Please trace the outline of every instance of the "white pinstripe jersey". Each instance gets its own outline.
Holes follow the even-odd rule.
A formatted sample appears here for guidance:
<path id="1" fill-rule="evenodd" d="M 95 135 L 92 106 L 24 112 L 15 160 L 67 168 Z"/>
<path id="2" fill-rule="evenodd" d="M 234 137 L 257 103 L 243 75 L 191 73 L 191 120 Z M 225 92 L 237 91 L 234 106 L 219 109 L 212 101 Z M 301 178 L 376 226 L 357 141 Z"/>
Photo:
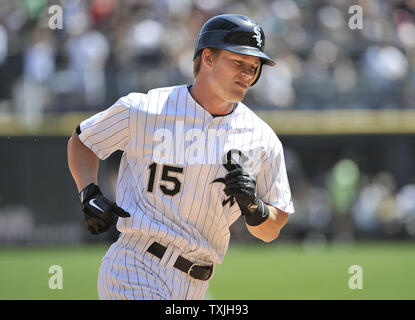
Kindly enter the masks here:
<path id="1" fill-rule="evenodd" d="M 257 193 L 262 200 L 288 213 L 294 212 L 281 143 L 271 128 L 241 102 L 229 115 L 213 117 L 192 98 L 186 85 L 150 90 L 147 94 L 133 93 L 121 98 L 109 108 L 83 121 L 80 126 L 80 140 L 102 160 L 117 150 L 123 151 L 119 168 L 116 203 L 132 216 L 118 220 L 117 229 L 123 233 L 136 232 L 153 237 L 163 243 L 173 243 L 187 255 L 201 261 L 221 263 L 227 250 L 230 237 L 229 227 L 241 214 L 238 205 L 223 192 L 224 183 L 219 182 L 228 172 L 220 160 L 224 154 L 233 149 L 240 151 L 252 161 L 261 166 L 253 173 L 257 182 Z"/>

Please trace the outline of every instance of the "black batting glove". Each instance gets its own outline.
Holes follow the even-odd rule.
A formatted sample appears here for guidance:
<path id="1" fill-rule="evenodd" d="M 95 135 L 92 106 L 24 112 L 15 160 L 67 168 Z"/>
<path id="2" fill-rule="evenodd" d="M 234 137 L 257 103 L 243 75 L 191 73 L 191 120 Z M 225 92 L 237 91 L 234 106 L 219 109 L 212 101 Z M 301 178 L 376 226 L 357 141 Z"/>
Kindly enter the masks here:
<path id="1" fill-rule="evenodd" d="M 99 187 L 93 183 L 91 183 L 80 192 L 79 196 L 82 206 L 82 210 L 84 214 L 84 222 L 89 232 L 95 235 L 105 232 L 115 223 L 118 217 L 130 217 L 130 214 L 121 208 L 114 202 L 104 197 Z"/>
<path id="2" fill-rule="evenodd" d="M 235 201 L 236 200 L 240 207 L 247 207 L 253 203 L 257 200 L 256 191 L 256 182 L 254 178 L 247 172 L 242 168 L 236 168 L 228 173 L 225 177 L 225 187 L 224 191 L 226 195 L 235 197 Z"/>
<path id="3" fill-rule="evenodd" d="M 239 167 L 229 172 L 225 177 L 225 187 L 224 191 L 226 195 L 234 197 L 238 204 L 245 219 L 245 221 L 248 225 L 255 226 L 259 225 L 267 219 L 269 215 L 269 209 L 261 199 L 259 199 L 256 193 L 256 180 L 247 172 L 243 168 Z"/>

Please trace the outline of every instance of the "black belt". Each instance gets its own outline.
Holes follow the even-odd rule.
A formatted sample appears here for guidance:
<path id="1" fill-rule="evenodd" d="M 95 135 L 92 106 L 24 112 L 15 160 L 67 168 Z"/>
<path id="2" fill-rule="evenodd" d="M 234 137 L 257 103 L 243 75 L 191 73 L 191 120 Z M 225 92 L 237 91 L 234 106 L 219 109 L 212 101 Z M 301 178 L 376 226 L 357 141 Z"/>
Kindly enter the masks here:
<path id="1" fill-rule="evenodd" d="M 209 280 L 212 275 L 213 271 L 213 266 L 206 266 L 198 264 L 193 263 L 179 255 L 174 265 L 174 267 L 189 275 L 192 278 L 204 281 Z M 163 256 L 167 248 L 157 242 L 153 242 L 147 250 L 150 253 L 161 259 Z"/>

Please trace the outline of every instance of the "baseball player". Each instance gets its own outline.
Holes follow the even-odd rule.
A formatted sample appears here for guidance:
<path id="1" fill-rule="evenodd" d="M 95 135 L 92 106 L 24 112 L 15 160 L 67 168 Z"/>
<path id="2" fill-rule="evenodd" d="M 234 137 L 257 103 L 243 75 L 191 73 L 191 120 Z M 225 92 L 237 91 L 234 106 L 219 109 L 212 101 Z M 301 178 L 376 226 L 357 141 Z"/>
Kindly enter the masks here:
<path id="1" fill-rule="evenodd" d="M 93 234 L 105 233 L 115 222 L 120 234 L 118 240 L 113 243 L 102 260 L 98 277 L 99 299 L 203 299 L 214 271 L 214 266 L 222 262 L 227 251 L 230 238 L 229 226 L 242 215 L 248 231 L 256 237 L 266 242 L 274 240 L 287 221 L 288 215 L 294 212 L 284 159 L 283 147 L 273 130 L 241 102 L 248 89 L 259 79 L 262 66 L 275 64 L 264 52 L 265 39 L 263 30 L 253 19 L 240 15 L 228 14 L 214 17 L 206 22 L 200 32 L 194 56 L 194 68 L 195 80 L 193 84 L 154 89 L 146 93 L 131 93 L 121 98 L 109 108 L 83 121 L 75 130 L 68 143 L 68 164 L 77 186 L 86 227 Z M 97 182 L 99 160 L 104 160 L 116 150 L 123 150 L 119 168 L 116 201 L 112 201 L 103 195 Z"/>

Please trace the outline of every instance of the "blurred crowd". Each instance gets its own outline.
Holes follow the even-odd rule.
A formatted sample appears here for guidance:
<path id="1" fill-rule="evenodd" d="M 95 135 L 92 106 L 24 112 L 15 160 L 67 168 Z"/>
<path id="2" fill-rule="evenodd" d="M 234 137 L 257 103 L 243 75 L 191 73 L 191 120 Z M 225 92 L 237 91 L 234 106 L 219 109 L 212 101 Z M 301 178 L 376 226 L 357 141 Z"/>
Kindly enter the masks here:
<path id="1" fill-rule="evenodd" d="M 401 240 L 415 239 L 415 183 L 410 179 L 400 186 L 393 174 L 387 171 L 381 171 L 374 174 L 364 172 L 356 161 L 350 158 L 341 158 L 326 171 L 317 171 L 311 176 L 305 172 L 302 163 L 304 159 L 300 159 L 294 150 L 286 148 L 285 152 L 287 168 L 295 211 L 290 217 L 286 226 L 280 237 L 286 240 L 302 240 L 305 247 L 324 247 L 327 243 L 338 244 L 346 244 L 358 240 L 378 239 Z M 253 239 L 247 232 L 242 220 L 238 220 L 231 228 L 237 240 L 244 241 Z"/>
<path id="2" fill-rule="evenodd" d="M 381 171 L 374 174 L 363 172 L 355 160 L 348 158 L 339 159 L 328 171 L 316 173 L 319 177 L 307 178 L 300 166 L 300 161 L 292 150 L 286 150 L 290 164 L 289 171 L 291 178 L 293 200 L 296 205 L 296 213 L 290 219 L 290 223 L 297 235 L 307 240 L 348 242 L 355 239 L 376 238 L 402 239 L 415 238 L 415 184 L 409 179 L 404 184 L 400 185 L 393 174 L 387 171 Z"/>
<path id="3" fill-rule="evenodd" d="M 254 1 L 226 0 L 70 0 L 65 1 L 29 0 L 10 1 L 0 0 L 0 112 L 33 112 L 90 111 L 106 108 L 120 97 L 133 91 L 144 92 L 155 87 L 192 83 L 192 58 L 199 30 L 205 21 L 216 14 L 227 13 L 239 13 L 252 17 L 264 27 L 266 38 L 266 52 L 278 62 L 276 68 L 264 67 L 262 78 L 248 93 L 245 102 L 253 108 L 269 109 L 388 108 L 415 108 L 415 0 L 379 0 L 258 0 Z M 357 4 L 362 8 L 362 29 L 353 29 L 349 25 L 358 18 L 355 11 L 349 11 L 350 7 Z M 52 29 L 58 11 L 50 10 L 53 5 L 59 5 L 62 10 L 62 28 Z"/>

